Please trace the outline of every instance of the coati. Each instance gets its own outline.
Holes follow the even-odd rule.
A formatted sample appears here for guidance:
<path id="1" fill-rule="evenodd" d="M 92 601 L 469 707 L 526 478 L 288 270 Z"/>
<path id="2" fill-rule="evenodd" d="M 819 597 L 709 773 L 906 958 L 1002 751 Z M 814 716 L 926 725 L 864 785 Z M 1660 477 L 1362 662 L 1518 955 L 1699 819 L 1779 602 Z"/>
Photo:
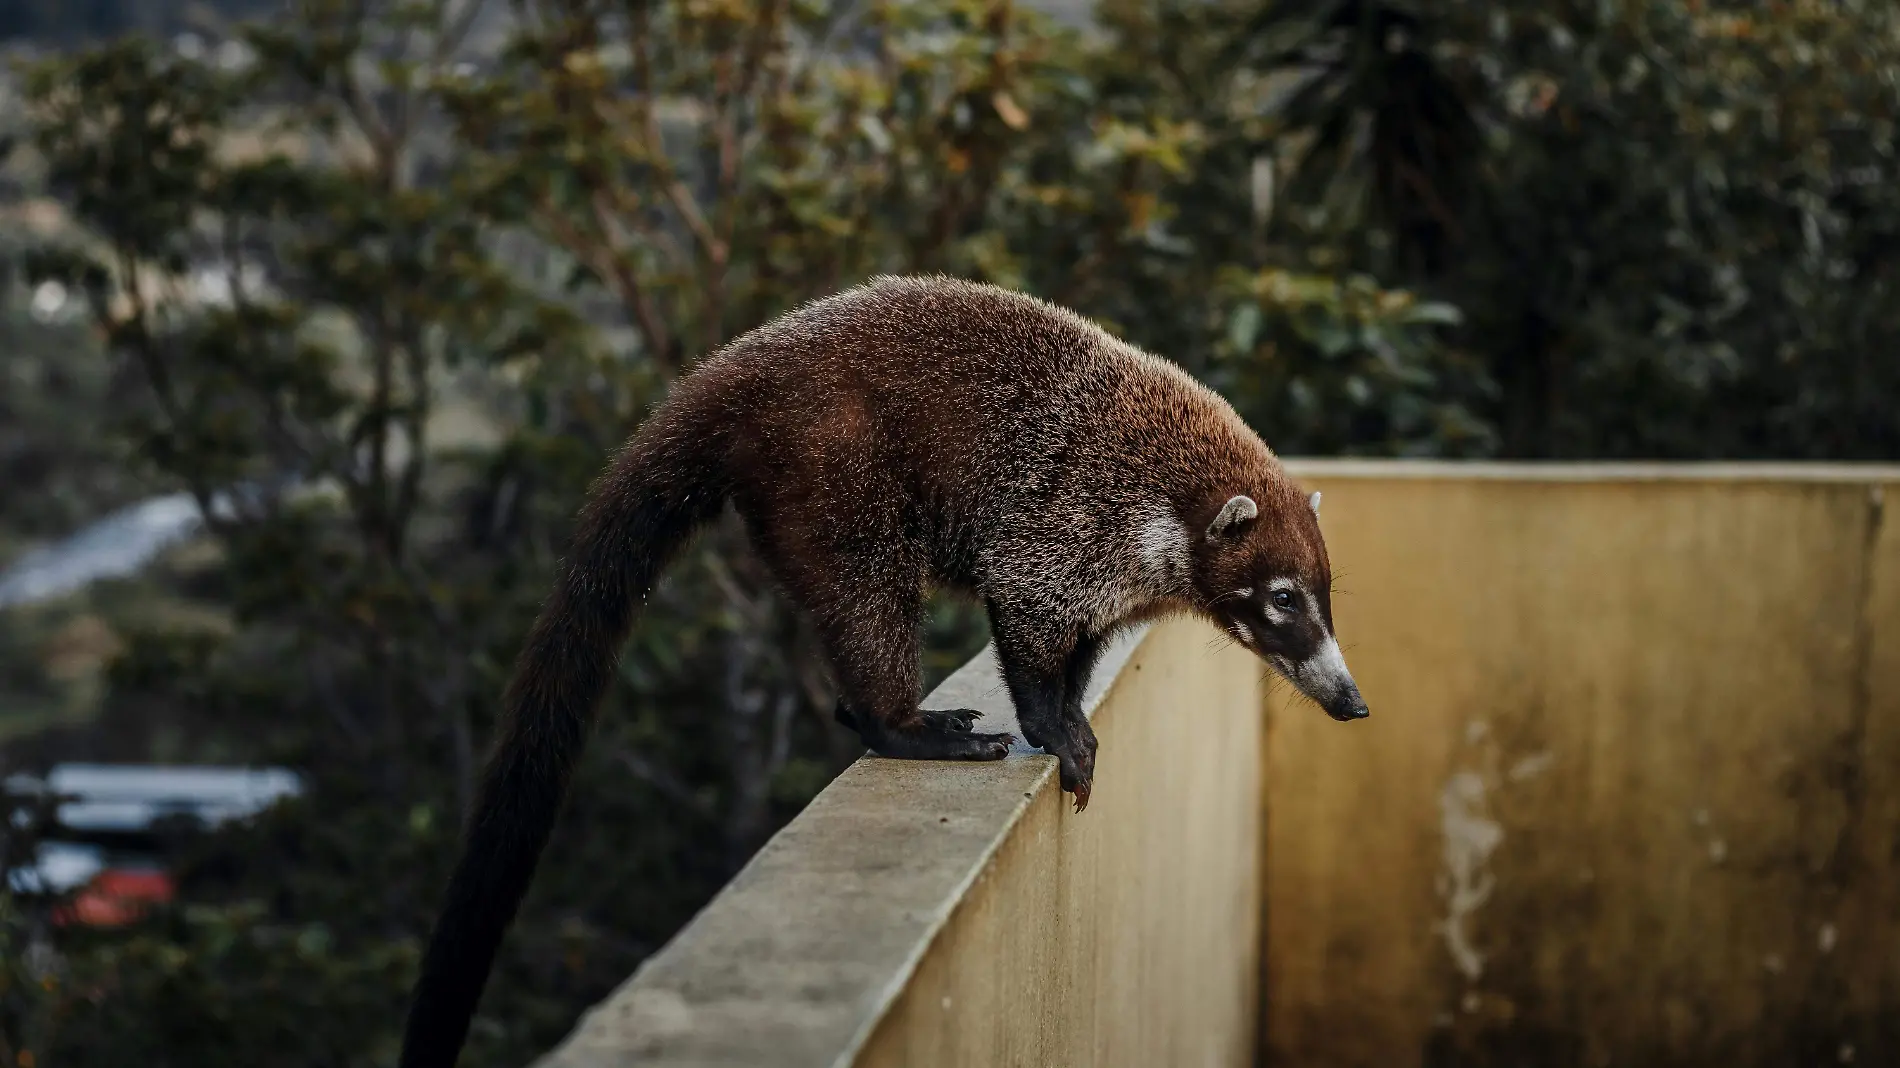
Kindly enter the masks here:
<path id="1" fill-rule="evenodd" d="M 982 598 L 1024 739 L 1054 755 L 1078 813 L 1088 802 L 1098 745 L 1080 701 L 1102 643 L 1119 627 L 1169 611 L 1194 612 L 1212 621 L 1341 721 L 1368 715 L 1332 632 L 1329 562 L 1316 518 L 1320 495 L 1305 496 L 1229 404 L 1174 365 L 1117 340 L 1079 316 L 1022 294 L 940 277 L 885 277 L 794 311 L 733 341 L 682 378 L 591 489 L 554 590 L 529 635 L 504 700 L 504 716 L 414 995 L 400 1063 L 406 1068 L 445 1068 L 455 1061 L 502 935 L 528 885 L 633 615 L 673 551 L 730 501 L 745 522 L 757 553 L 819 633 L 841 696 L 835 715 L 879 755 L 923 759 L 1003 759 L 1012 736 L 979 730 L 976 711 L 920 711 L 919 618 L 927 582 Z"/>

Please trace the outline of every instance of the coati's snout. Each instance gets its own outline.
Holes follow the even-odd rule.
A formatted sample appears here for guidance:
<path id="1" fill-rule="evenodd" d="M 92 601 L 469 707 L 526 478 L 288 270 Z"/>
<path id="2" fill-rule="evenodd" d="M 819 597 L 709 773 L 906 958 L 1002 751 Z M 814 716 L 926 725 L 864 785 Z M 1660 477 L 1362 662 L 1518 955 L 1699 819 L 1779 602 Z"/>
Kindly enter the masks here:
<path id="1" fill-rule="evenodd" d="M 1307 697 L 1313 700 L 1333 719 L 1343 722 L 1366 718 L 1370 712 L 1344 660 L 1336 638 L 1312 605 L 1315 598 L 1294 579 L 1273 579 L 1264 596 L 1233 597 L 1220 603 L 1216 608 L 1239 643 L 1257 654 Z"/>
<path id="2" fill-rule="evenodd" d="M 1346 664 L 1333 630 L 1330 608 L 1330 573 L 1316 523 L 1319 499 L 1317 492 L 1305 502 L 1312 509 L 1304 524 L 1263 525 L 1256 502 L 1244 495 L 1229 499 L 1207 529 L 1210 555 L 1205 561 L 1217 587 L 1205 604 L 1207 613 L 1243 646 L 1269 663 L 1284 678 L 1338 722 L 1367 718 L 1369 710 Z"/>
<path id="3" fill-rule="evenodd" d="M 1369 710 L 1350 674 L 1342 674 L 1343 683 L 1335 688 L 1330 699 L 1322 700 L 1302 687 L 1303 692 L 1321 703 L 1328 716 L 1339 722 L 1347 722 L 1369 716 Z"/>

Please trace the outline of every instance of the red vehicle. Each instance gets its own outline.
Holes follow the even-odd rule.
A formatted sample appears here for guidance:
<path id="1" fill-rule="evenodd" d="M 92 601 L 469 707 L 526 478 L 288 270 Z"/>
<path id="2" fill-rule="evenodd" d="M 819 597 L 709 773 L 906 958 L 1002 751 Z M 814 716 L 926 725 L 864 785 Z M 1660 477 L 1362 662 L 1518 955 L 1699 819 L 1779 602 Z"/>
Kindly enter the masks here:
<path id="1" fill-rule="evenodd" d="M 61 926 L 76 924 L 89 927 L 117 927 L 136 921 L 152 906 L 171 902 L 175 892 L 174 881 L 168 872 L 154 868 L 108 868 L 95 876 L 68 902 L 54 911 L 53 922 Z"/>

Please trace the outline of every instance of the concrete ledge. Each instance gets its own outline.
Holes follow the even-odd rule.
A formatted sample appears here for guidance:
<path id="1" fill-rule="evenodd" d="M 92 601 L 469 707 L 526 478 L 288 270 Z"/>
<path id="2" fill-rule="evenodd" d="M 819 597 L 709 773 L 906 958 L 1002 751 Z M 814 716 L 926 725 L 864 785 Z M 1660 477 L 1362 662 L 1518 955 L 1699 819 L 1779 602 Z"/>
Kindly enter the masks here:
<path id="1" fill-rule="evenodd" d="M 1286 468 L 1300 479 L 1407 479 L 1461 481 L 1584 482 L 1708 482 L 1839 483 L 1900 482 L 1900 465 L 1885 463 L 1702 462 L 1522 462 L 1283 457 Z"/>
<path id="2" fill-rule="evenodd" d="M 1254 897 L 1257 893 L 1259 675 L 1251 661 L 1196 624 L 1170 623 L 1124 635 L 1105 655 L 1086 704 L 1103 740 L 1095 803 L 1081 818 L 1067 811 L 1051 758 L 1023 745 L 1005 761 L 987 764 L 906 762 L 865 756 L 839 777 L 759 853 L 701 913 L 611 997 L 587 1013 L 569 1039 L 538 1063 L 544 1068 L 615 1066 L 826 1066 L 880 1062 L 866 1047 L 899 1042 L 888 1023 L 929 956 L 940 953 L 978 883 L 995 882 L 999 855 L 1034 811 L 1039 832 L 1113 834 L 1129 827 L 1127 812 L 1142 805 L 1145 755 L 1134 732 L 1104 724 L 1100 710 L 1149 659 L 1173 658 L 1180 671 L 1225 680 L 1228 699 L 1210 711 L 1238 721 L 1235 738 L 1251 740 L 1223 802 L 1233 825 L 1218 847 L 1244 875 L 1244 885 L 1220 888 L 1234 906 L 1209 921 L 1240 927 L 1229 971 L 1232 1021 L 1218 1041 L 1252 1041 Z M 936 689 L 924 706 L 973 708 L 985 713 L 982 728 L 1015 730 L 1015 716 L 990 648 Z M 1019 923 L 1042 926 L 1052 945 L 1069 945 L 1097 929 L 1072 907 L 1060 917 L 1025 911 Z M 1005 1014 L 976 1025 L 1015 1044 L 1069 1033 Z M 1062 846 L 1041 843 L 1021 862 L 1027 882 L 1045 883 L 1034 865 L 1057 858 Z M 960 979 L 931 1002 L 935 1010 L 982 998 Z M 1160 717 L 1161 709 L 1127 708 L 1118 722 Z M 1183 812 L 1166 832 L 1177 837 L 1195 834 Z M 1171 888 L 1157 897 L 1172 906 L 1188 891 Z M 1030 894 L 1027 911 L 1046 907 L 1048 894 Z M 1208 734 L 1200 744 L 1229 747 L 1230 740 Z M 1166 774 L 1193 779 L 1194 769 L 1171 768 Z M 1196 873 L 1176 869 L 1169 880 L 1190 880 Z M 1028 967 L 993 958 L 986 967 Z"/>

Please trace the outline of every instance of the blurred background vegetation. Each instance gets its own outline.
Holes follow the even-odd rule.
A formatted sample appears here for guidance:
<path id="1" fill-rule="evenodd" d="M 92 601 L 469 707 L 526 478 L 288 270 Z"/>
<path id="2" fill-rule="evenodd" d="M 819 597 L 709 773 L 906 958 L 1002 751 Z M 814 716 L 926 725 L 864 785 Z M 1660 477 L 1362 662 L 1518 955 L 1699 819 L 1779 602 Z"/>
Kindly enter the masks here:
<path id="1" fill-rule="evenodd" d="M 286 765 L 309 789 L 255 822 L 175 842 L 178 900 L 125 928 L 56 926 L 48 900 L 0 891 L 0 1065 L 339 1065 L 392 1064 L 407 989 L 511 660 L 587 482 L 683 367 L 771 315 L 879 272 L 939 271 L 994 281 L 1070 305 L 1216 385 L 1281 453 L 1520 458 L 1900 458 L 1897 119 L 1900 11 L 1885 0 L 1121 0 L 1025 4 L 1005 0 L 92 0 L 0 3 L 9 66 L 0 83 L 0 568 L 124 505 L 181 494 L 206 520 L 137 573 L 0 609 L 0 771 L 77 759 Z M 655 948 L 858 750 L 838 728 L 803 623 L 782 606 L 726 522 L 672 573 L 630 648 L 559 833 L 490 988 L 465 1064 L 523 1064 Z M 933 681 L 985 640 L 979 614 L 946 601 L 930 622 Z M 0 838 L 0 866 L 28 855 L 32 825 Z"/>

